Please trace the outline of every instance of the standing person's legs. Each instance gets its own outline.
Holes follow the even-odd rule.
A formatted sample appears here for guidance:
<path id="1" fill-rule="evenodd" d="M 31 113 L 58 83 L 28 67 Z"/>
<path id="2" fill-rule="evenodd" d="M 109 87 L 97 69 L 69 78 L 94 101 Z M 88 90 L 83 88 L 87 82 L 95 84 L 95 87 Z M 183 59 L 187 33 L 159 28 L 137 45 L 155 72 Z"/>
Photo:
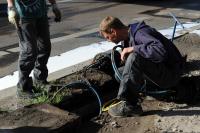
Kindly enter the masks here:
<path id="1" fill-rule="evenodd" d="M 49 28 L 48 19 L 46 18 L 40 18 L 42 19 L 38 19 L 36 24 L 37 32 L 38 41 L 37 44 L 37 59 L 35 63 L 34 72 L 34 79 L 35 83 L 40 83 L 45 84 L 47 81 L 48 73 L 47 64 L 50 54 L 51 50 L 51 46 L 50 37 Z"/>
<path id="2" fill-rule="evenodd" d="M 31 72 L 34 67 L 35 62 L 36 58 L 36 54 L 37 44 L 36 38 L 35 21 L 33 20 L 29 21 L 23 20 L 21 22 L 20 28 L 18 32 L 20 35 L 20 44 L 19 42 L 20 51 L 18 63 L 19 79 L 17 86 L 19 88 L 23 90 L 23 91 L 27 91 L 31 92 L 32 88 L 33 90 L 32 78 L 30 77 L 29 76 Z"/>

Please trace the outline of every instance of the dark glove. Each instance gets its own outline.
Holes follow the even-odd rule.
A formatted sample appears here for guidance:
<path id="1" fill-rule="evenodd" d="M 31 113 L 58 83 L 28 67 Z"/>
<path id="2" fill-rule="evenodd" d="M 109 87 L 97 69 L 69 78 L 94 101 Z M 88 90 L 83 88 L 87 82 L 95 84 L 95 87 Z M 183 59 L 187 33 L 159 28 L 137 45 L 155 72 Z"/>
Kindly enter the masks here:
<path id="1" fill-rule="evenodd" d="M 57 8 L 57 4 L 52 4 L 52 9 L 55 16 L 54 22 L 55 21 L 56 22 L 60 22 L 61 20 L 61 13 L 58 7 Z"/>

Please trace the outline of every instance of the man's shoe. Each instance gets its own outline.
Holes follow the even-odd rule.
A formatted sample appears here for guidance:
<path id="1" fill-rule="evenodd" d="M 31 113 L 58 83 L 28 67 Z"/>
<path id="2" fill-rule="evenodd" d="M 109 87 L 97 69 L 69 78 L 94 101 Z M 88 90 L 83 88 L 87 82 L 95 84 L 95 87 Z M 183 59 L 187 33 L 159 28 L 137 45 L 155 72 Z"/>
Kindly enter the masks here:
<path id="1" fill-rule="evenodd" d="M 119 101 L 119 102 L 112 106 L 108 109 L 108 113 L 113 117 L 123 117 L 134 116 L 138 116 L 142 114 L 143 112 L 142 107 L 138 105 L 134 106 L 133 106 L 126 101 Z"/>
<path id="2" fill-rule="evenodd" d="M 20 99 L 32 99 L 38 96 L 38 95 L 39 94 L 34 92 L 35 90 L 34 86 L 32 89 L 28 90 L 24 90 L 20 88 L 17 88 L 17 97 Z"/>

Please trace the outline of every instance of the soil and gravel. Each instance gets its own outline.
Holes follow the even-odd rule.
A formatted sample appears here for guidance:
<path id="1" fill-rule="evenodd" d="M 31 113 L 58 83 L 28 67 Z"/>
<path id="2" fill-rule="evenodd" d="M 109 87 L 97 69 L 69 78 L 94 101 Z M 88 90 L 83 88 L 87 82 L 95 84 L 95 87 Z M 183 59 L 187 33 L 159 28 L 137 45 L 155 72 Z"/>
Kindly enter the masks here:
<path id="1" fill-rule="evenodd" d="M 177 38 L 174 42 L 183 55 L 187 55 L 187 61 L 184 76 L 183 74 L 183 79 L 180 83 L 182 87 L 178 88 L 183 90 L 181 95 L 187 94 L 185 96 L 192 94 L 186 99 L 174 99 L 172 95 L 167 95 L 162 97 L 142 96 L 143 98 L 142 107 L 144 111 L 142 116 L 135 117 L 117 118 L 113 118 L 109 116 L 107 112 L 104 112 L 99 116 L 94 117 L 89 120 L 84 120 L 80 127 L 77 127 L 77 132 L 82 133 L 95 133 L 93 132 L 102 133 L 120 133 L 124 132 L 129 133 L 137 133 L 170 132 L 200 132 L 200 119 L 199 115 L 200 105 L 200 101 L 197 95 L 193 97 L 192 91 L 183 91 L 186 90 L 199 90 L 200 62 L 200 37 L 196 34 L 188 34 L 181 37 Z M 100 94 L 105 94 L 104 100 L 108 100 L 114 97 L 117 93 L 118 85 L 109 74 L 97 71 L 87 71 L 86 76 L 89 81 L 93 84 L 99 87 L 102 93 Z M 80 73 L 76 73 L 76 74 L 65 77 L 55 82 L 57 83 L 66 83 L 77 80 L 82 78 Z M 9 109 L 14 107 L 16 100 L 11 100 L 13 101 L 6 105 L 1 105 L 0 107 L 5 109 L 5 107 Z M 80 99 L 82 101 L 88 99 L 86 104 L 90 104 L 91 102 L 95 100 L 90 97 L 81 99 L 81 96 Z M 64 107 L 63 109 L 72 111 L 78 115 L 83 115 L 79 112 L 76 112 L 75 110 Z M 92 106 L 87 106 L 90 108 L 86 108 L 86 112 L 92 110 Z M 40 121 L 35 121 L 38 126 Z M 112 96 L 108 95 L 108 92 L 113 94 Z M 73 106 L 81 106 L 77 104 L 73 104 Z M 10 122 L 8 119 L 4 124 Z M 188 102 L 187 99 L 194 101 Z M 1 115 L 5 114 L 2 111 Z M 44 118 L 48 121 L 47 117 Z M 186 102 L 180 100 L 186 100 Z M 92 105 L 98 105 L 97 103 Z M 34 117 L 40 117 L 35 115 Z M 12 119 L 15 119 L 14 115 Z"/>

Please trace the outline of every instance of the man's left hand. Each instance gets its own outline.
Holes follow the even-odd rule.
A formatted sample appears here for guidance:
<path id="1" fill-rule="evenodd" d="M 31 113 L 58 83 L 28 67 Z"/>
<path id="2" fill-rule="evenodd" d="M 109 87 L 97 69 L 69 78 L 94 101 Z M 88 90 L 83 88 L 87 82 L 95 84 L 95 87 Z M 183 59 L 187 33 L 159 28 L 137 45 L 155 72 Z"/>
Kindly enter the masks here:
<path id="1" fill-rule="evenodd" d="M 52 4 L 52 8 L 53 12 L 55 15 L 55 20 L 54 18 L 55 22 L 60 22 L 61 20 L 61 13 L 58 7 L 57 8 L 57 4 Z"/>
<path id="2" fill-rule="evenodd" d="M 12 24 L 17 28 L 19 24 L 19 17 L 15 8 L 16 7 L 8 7 L 8 21 Z"/>
<path id="3" fill-rule="evenodd" d="M 122 52 L 121 53 L 121 60 L 124 61 L 125 61 L 125 60 L 129 54 L 133 52 L 134 50 L 134 48 L 132 47 L 127 47 L 129 48 L 124 48 Z"/>

